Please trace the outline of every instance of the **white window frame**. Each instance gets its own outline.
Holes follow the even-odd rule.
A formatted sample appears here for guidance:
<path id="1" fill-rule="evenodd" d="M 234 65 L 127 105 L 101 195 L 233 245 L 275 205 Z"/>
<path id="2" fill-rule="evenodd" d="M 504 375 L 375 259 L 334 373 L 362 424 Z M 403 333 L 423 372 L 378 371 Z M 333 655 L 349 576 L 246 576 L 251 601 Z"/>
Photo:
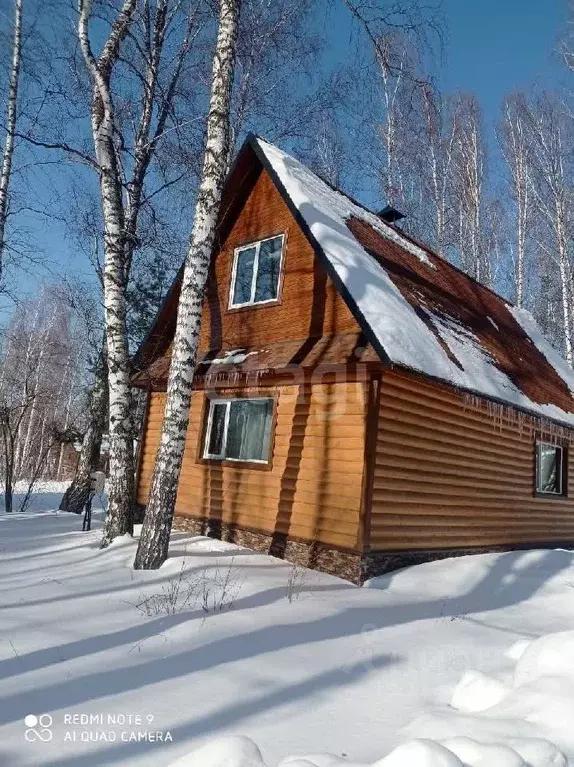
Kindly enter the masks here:
<path id="1" fill-rule="evenodd" d="M 238 463 L 255 463 L 263 465 L 270 463 L 272 432 L 269 437 L 268 456 L 266 459 L 246 459 L 229 457 L 225 456 L 225 452 L 218 454 L 213 454 L 209 453 L 209 445 L 211 438 L 211 431 L 213 419 L 214 408 L 216 404 L 226 404 L 226 409 L 222 442 L 222 448 L 224 452 L 226 448 L 231 407 L 231 403 L 238 401 L 259 401 L 263 400 L 271 402 L 273 408 L 275 403 L 273 397 L 265 396 L 257 397 L 233 398 L 218 398 L 212 397 L 209 401 L 209 409 L 207 423 L 204 436 L 204 446 L 202 456 L 204 459 L 211 460 L 230 461 Z"/>
<path id="2" fill-rule="evenodd" d="M 242 245 L 234 249 L 234 259 L 229 296 L 228 308 L 233 309 L 242 307 L 275 303 L 279 300 L 286 238 L 284 233 L 279 233 L 248 244 Z M 254 300 L 259 264 L 259 256 L 261 245 L 266 242 L 281 237 L 282 240 L 277 289 L 277 295 L 275 298 L 257 301 Z M 251 300 L 246 302 L 238 303 L 233 302 L 239 257 L 239 253 L 250 248 L 256 248 L 254 261 L 251 288 Z"/>
<path id="3" fill-rule="evenodd" d="M 565 486 L 565 479 L 564 475 L 567 468 L 565 465 L 565 454 L 564 447 L 561 445 L 540 441 L 536 441 L 536 469 L 535 473 L 536 489 L 536 493 L 540 495 L 556 497 L 566 497 Z M 559 488 L 557 492 L 541 489 L 540 475 L 541 461 L 541 447 L 549 447 L 558 452 L 558 459 L 560 463 L 559 484 Z"/>

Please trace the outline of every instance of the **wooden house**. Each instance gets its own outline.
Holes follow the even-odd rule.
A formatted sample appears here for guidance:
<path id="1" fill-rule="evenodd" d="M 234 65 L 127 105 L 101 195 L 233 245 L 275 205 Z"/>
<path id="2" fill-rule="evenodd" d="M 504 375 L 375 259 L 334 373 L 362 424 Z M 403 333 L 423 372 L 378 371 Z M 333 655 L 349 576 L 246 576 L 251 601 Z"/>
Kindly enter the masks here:
<path id="1" fill-rule="evenodd" d="M 568 491 L 574 467 L 569 455 L 574 425 L 574 374 L 541 334 L 530 315 L 511 304 L 346 195 L 334 189 L 293 158 L 258 137 L 247 138 L 226 184 L 203 313 L 201 339 L 186 447 L 177 497 L 175 527 L 219 537 L 357 581 L 406 564 L 443 556 L 501 548 L 562 546 L 574 543 L 574 490 Z M 134 383 L 150 392 L 138 471 L 137 500 L 145 506 L 160 433 L 179 288 L 178 277 L 137 357 Z"/>

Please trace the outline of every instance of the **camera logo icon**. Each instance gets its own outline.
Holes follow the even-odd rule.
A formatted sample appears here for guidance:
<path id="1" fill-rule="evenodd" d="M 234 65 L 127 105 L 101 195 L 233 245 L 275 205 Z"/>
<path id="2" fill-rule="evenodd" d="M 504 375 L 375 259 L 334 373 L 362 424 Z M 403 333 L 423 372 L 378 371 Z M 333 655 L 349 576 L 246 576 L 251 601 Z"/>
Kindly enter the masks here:
<path id="1" fill-rule="evenodd" d="M 26 727 L 25 738 L 28 742 L 34 742 L 36 741 L 47 742 L 51 741 L 53 734 L 50 728 L 51 728 L 53 720 L 50 714 L 44 714 L 37 716 L 33 714 L 29 714 L 25 717 L 24 722 Z"/>

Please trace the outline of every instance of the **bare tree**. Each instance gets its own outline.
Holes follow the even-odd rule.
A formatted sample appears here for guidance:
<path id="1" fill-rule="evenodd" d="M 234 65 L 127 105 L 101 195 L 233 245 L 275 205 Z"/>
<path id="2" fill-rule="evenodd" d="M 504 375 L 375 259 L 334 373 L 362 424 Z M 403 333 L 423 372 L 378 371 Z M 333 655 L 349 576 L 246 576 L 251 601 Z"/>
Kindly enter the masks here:
<path id="1" fill-rule="evenodd" d="M 337 120 L 335 114 L 327 115 L 322 114 L 317 117 L 314 127 L 313 137 L 301 153 L 302 158 L 311 169 L 333 186 L 337 187 L 341 185 L 347 160 L 347 153 L 343 138 L 343 129 Z"/>
<path id="2" fill-rule="evenodd" d="M 450 227 L 452 223 L 452 182 L 454 149 L 457 132 L 456 113 L 449 116 L 444 97 L 429 84 L 420 89 L 420 106 L 421 116 L 418 134 L 420 138 L 417 167 L 423 192 L 421 203 L 422 208 L 425 200 L 430 200 L 430 225 L 426 226 L 423 231 L 430 243 L 436 247 L 439 253 L 444 254 L 450 239 Z M 424 209 L 420 214 L 425 215 Z"/>
<path id="3" fill-rule="evenodd" d="M 93 7 L 92 0 L 80 0 L 77 36 L 91 96 L 91 136 L 95 155 L 90 154 L 84 135 L 68 141 L 58 123 L 54 125 L 55 139 L 49 140 L 30 131 L 24 136 L 31 145 L 63 151 L 68 157 L 97 172 L 103 234 L 103 263 L 96 263 L 96 271 L 102 279 L 105 311 L 106 347 L 100 357 L 107 360 L 107 381 L 102 381 L 94 393 L 92 415 L 100 414 L 105 390 L 109 393 L 109 503 L 102 543 L 105 547 L 115 536 L 132 532 L 134 466 L 133 459 L 133 434 L 128 333 L 127 327 L 129 278 L 135 258 L 142 245 L 142 211 L 151 210 L 160 193 L 175 187 L 188 172 L 175 170 L 160 147 L 174 136 L 183 141 L 188 114 L 182 117 L 174 105 L 187 65 L 194 40 L 205 26 L 206 16 L 199 13 L 200 2 L 183 3 L 179 0 L 122 0 L 119 6 L 112 2 Z M 88 464 L 95 451 L 91 435 L 101 433 L 101 427 L 95 423 L 87 432 L 80 468 Z M 94 51 L 92 39 L 99 41 L 99 53 Z M 75 108 L 82 117 L 82 99 Z M 80 73 L 78 77 L 81 93 L 84 82 Z M 55 86 L 54 93 L 61 94 L 64 90 Z M 73 493 L 81 501 L 82 493 Z"/>
<path id="4" fill-rule="evenodd" d="M 61 290 L 62 302 L 79 316 L 83 327 L 88 367 L 92 375 L 87 413 L 87 420 L 84 426 L 79 457 L 74 475 L 63 495 L 59 505 L 60 510 L 76 513 L 81 513 L 89 496 L 91 480 L 90 475 L 99 466 L 102 440 L 106 427 L 108 403 L 107 347 L 103 319 L 99 306 L 103 292 L 103 269 L 99 256 L 98 233 L 100 229 L 100 221 L 94 222 L 94 209 L 97 209 L 97 200 L 92 200 L 84 191 L 81 213 L 74 208 L 74 213 L 80 220 L 77 224 L 76 230 L 79 249 L 86 249 L 86 255 L 93 267 L 98 281 L 98 300 L 90 296 L 90 300 L 85 299 L 89 292 L 84 283 L 67 280 L 63 283 Z"/>
<path id="5" fill-rule="evenodd" d="M 202 311 L 204 290 L 208 272 L 228 160 L 230 133 L 230 108 L 235 62 L 240 0 L 220 0 L 219 24 L 214 57 L 202 180 L 198 192 L 194 222 L 183 276 L 168 384 L 164 419 L 147 508 L 134 565 L 135 569 L 157 569 L 167 557 L 178 483 L 185 444 Z"/>
<path id="6" fill-rule="evenodd" d="M 38 299 L 21 303 L 17 308 L 5 333 L 0 366 L 0 416 L 2 473 L 5 487 L 6 508 L 10 509 L 14 482 L 25 479 L 28 486 L 25 501 L 38 478 L 57 475 L 58 467 L 61 463 L 63 446 L 75 440 L 80 432 L 84 408 L 83 361 L 83 337 L 78 333 L 71 313 L 59 300 L 58 291 L 51 287 L 41 289 Z"/>
<path id="7" fill-rule="evenodd" d="M 318 8 L 314 0 L 242 0 L 241 15 L 237 41 L 236 68 L 231 106 L 229 162 L 245 132 L 251 130 L 277 140 L 288 136 L 300 139 L 307 117 L 301 79 L 306 74 L 305 91 L 312 91 L 311 103 L 316 111 L 322 108 L 321 97 L 312 89 L 317 76 L 316 60 L 324 43 L 313 31 L 313 13 Z"/>
<path id="8" fill-rule="evenodd" d="M 571 119 L 558 99 L 551 94 L 546 93 L 532 99 L 529 104 L 524 98 L 520 100 L 521 118 L 527 129 L 532 171 L 529 177 L 529 192 L 535 205 L 538 221 L 537 246 L 552 267 L 551 271 L 557 276 L 560 296 L 562 343 L 566 360 L 573 365 L 573 310 L 574 304 L 571 257 L 569 249 L 573 234 L 572 219 L 572 132 Z"/>
<path id="9" fill-rule="evenodd" d="M 401 34 L 395 32 L 383 35 L 377 40 L 376 51 L 384 109 L 384 117 L 378 129 L 384 146 L 384 162 L 381 172 L 381 186 L 385 198 L 390 205 L 405 203 L 407 195 L 406 187 L 408 182 L 405 178 L 408 164 L 412 158 L 406 148 L 409 142 L 409 131 L 412 126 L 410 118 L 413 108 L 413 89 L 412 74 L 416 68 L 413 52 L 409 50 L 409 41 Z"/>
<path id="10" fill-rule="evenodd" d="M 426 65 L 442 50 L 443 25 L 439 2 L 420 3 L 416 0 L 401 0 L 391 3 L 380 0 L 342 0 L 350 12 L 360 52 L 369 51 L 370 57 L 359 56 L 356 67 L 361 69 L 361 76 L 355 78 L 354 88 L 357 92 L 357 109 L 363 116 L 359 130 L 362 153 L 369 155 L 370 160 L 367 172 L 380 191 L 383 204 L 388 203 L 400 209 L 407 217 L 404 225 L 412 234 L 436 241 L 434 234 L 438 226 L 439 236 L 443 240 L 445 202 L 440 200 L 442 149 L 443 136 L 436 133 L 440 126 L 436 119 L 440 111 L 431 109 L 438 105 L 431 87 Z M 431 190 L 431 160 L 428 147 L 435 150 L 434 190 Z M 433 215 L 431 200 L 436 202 Z"/>
<path id="11" fill-rule="evenodd" d="M 569 16 L 567 30 L 560 47 L 560 53 L 564 63 L 571 72 L 574 72 L 574 0 L 569 0 Z"/>
<path id="12" fill-rule="evenodd" d="M 473 95 L 463 95 L 458 97 L 454 107 L 455 126 L 453 164 L 453 191 L 458 202 L 457 210 L 458 226 L 458 248 L 463 269 L 478 280 L 490 284 L 491 274 L 488 254 L 485 249 L 482 235 L 483 229 L 484 183 L 485 171 L 484 167 L 485 155 L 481 111 L 476 99 Z"/>
<path id="13" fill-rule="evenodd" d="M 4 146 L 2 164 L 0 175 L 0 281 L 2 280 L 3 274 L 6 227 L 6 223 L 8 215 L 9 187 L 11 178 L 15 136 L 16 132 L 18 91 L 21 64 L 22 34 L 22 0 L 14 0 L 14 18 L 13 47 L 9 83 L 6 116 L 6 135 Z"/>
<path id="14" fill-rule="evenodd" d="M 506 98 L 503 108 L 503 119 L 500 134 L 503 155 L 510 172 L 512 195 L 515 205 L 515 230 L 516 240 L 515 277 L 514 281 L 515 285 L 516 304 L 521 308 L 525 303 L 525 293 L 526 250 L 530 218 L 531 195 L 530 191 L 532 170 L 531 165 L 531 151 L 526 124 L 524 118 L 524 108 L 521 95 L 517 95 Z"/>
<path id="15" fill-rule="evenodd" d="M 366 36 L 379 60 L 385 58 L 385 37 L 390 33 L 398 33 L 408 36 L 415 48 L 433 54 L 437 47 L 442 48 L 443 38 L 443 25 L 440 0 L 421 3 L 417 0 L 399 0 L 389 3 L 384 0 L 342 0 L 350 12 L 352 17 Z M 416 74 L 411 72 L 409 78 L 416 81 Z"/>
<path id="16" fill-rule="evenodd" d="M 108 365 L 110 464 L 109 505 L 102 545 L 108 545 L 115 536 L 133 532 L 133 525 L 130 514 L 133 501 L 133 459 L 129 354 L 126 329 L 126 309 L 125 292 L 128 273 L 124 234 L 128 226 L 122 193 L 121 172 L 116 151 L 115 138 L 116 115 L 111 85 L 111 76 L 120 54 L 120 47 L 132 24 L 137 4 L 136 0 L 125 0 L 112 25 L 98 57 L 93 52 L 90 37 L 90 24 L 93 20 L 91 0 L 80 0 L 78 28 L 78 39 L 93 88 L 91 121 L 94 146 L 99 176 L 104 227 L 104 295 Z"/>

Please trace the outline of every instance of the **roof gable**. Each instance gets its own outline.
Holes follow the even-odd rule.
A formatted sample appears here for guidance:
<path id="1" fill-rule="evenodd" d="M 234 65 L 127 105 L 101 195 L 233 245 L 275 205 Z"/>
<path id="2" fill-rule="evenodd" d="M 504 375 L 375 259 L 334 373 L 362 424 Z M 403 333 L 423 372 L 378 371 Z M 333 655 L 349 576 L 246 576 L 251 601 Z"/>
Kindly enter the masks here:
<path id="1" fill-rule="evenodd" d="M 570 425 L 574 425 L 574 373 L 543 336 L 529 312 L 519 310 L 445 260 L 405 235 L 341 192 L 334 189 L 291 156 L 260 138 L 249 136 L 245 142 L 228 177 L 222 201 L 217 240 L 218 246 L 224 239 L 262 168 L 266 169 L 326 271 L 357 320 L 367 344 L 372 345 L 382 362 L 403 367 L 462 389 Z M 140 368 L 165 352 L 173 335 L 181 277 L 180 271 L 150 333 L 135 357 Z"/>
<path id="2" fill-rule="evenodd" d="M 225 351 L 241 349 L 250 353 L 240 365 L 242 371 L 281 369 L 288 365 L 306 367 L 343 364 L 361 359 L 379 362 L 379 357 L 367 344 L 354 315 L 323 267 L 324 257 L 319 260 L 312 245 L 293 214 L 291 206 L 251 146 L 247 144 L 241 151 L 237 163 L 226 182 L 203 305 L 197 376 L 205 375 L 208 364 L 212 360 L 213 373 L 220 375 L 238 371 L 234 361 L 242 355 L 235 355 L 222 365 Z M 229 307 L 229 295 L 236 249 L 266 237 L 282 234 L 287 244 L 281 272 L 279 298 L 263 307 L 257 304 L 239 308 Z M 134 384 L 143 385 L 153 376 L 154 385 L 162 386 L 169 366 L 170 343 L 174 335 L 181 278 L 180 272 L 163 307 L 157 316 L 152 330 L 134 361 L 142 376 L 136 373 Z M 333 336 L 347 335 L 344 343 L 335 343 Z M 328 345 L 317 343 L 323 335 L 332 339 Z M 355 335 L 355 344 L 349 334 Z"/>

